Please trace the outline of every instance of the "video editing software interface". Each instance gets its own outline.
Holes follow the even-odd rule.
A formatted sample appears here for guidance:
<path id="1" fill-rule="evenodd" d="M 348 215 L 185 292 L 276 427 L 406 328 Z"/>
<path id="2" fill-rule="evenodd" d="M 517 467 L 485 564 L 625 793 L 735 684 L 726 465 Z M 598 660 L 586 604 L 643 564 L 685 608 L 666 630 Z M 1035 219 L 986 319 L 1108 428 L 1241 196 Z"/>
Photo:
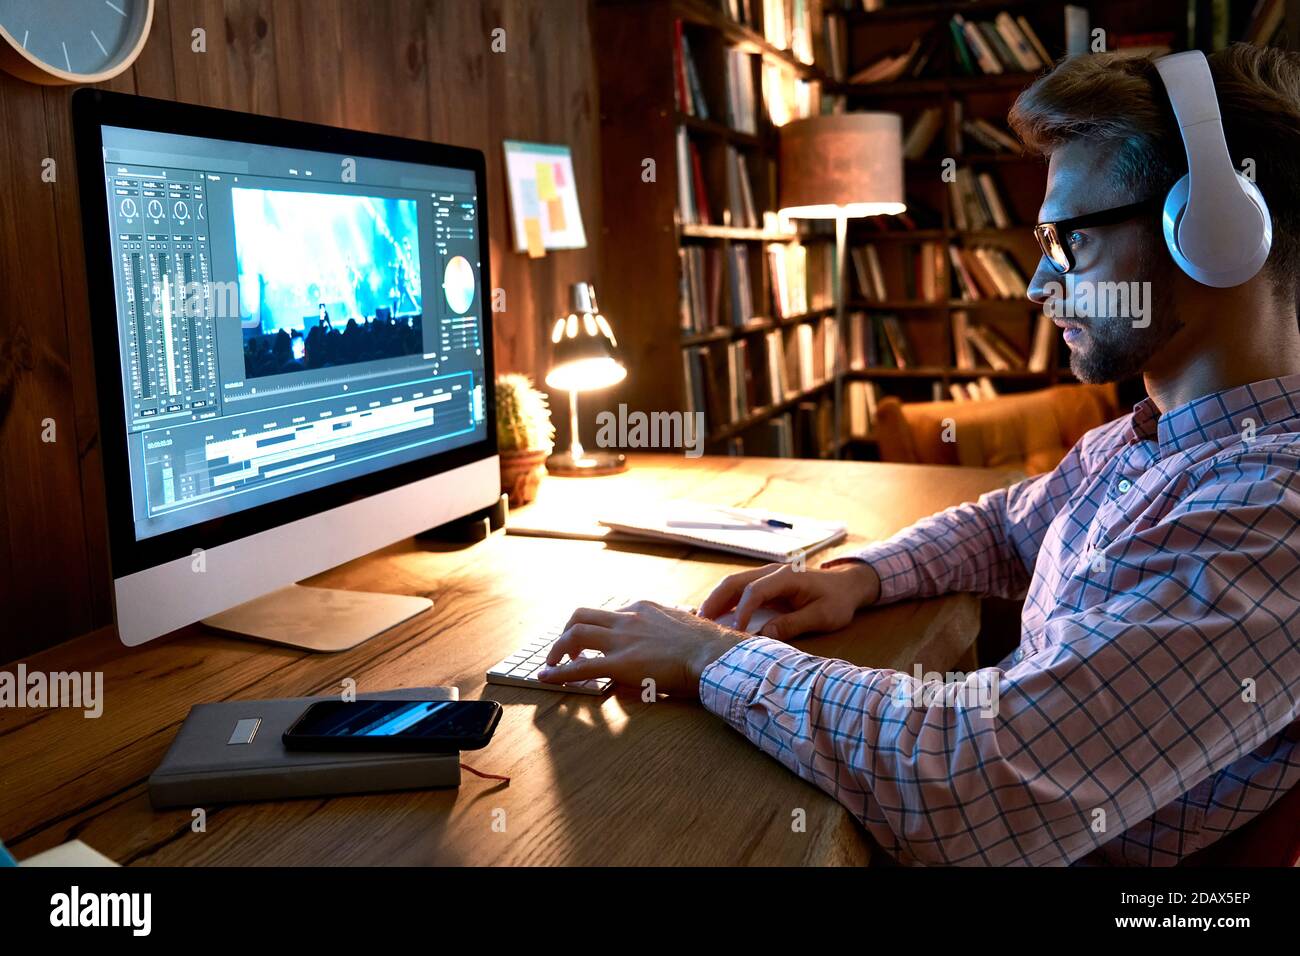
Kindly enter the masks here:
<path id="1" fill-rule="evenodd" d="M 484 439 L 482 294 L 478 202 L 473 171 L 105 126 L 103 136 L 135 531 L 138 540 Z"/>

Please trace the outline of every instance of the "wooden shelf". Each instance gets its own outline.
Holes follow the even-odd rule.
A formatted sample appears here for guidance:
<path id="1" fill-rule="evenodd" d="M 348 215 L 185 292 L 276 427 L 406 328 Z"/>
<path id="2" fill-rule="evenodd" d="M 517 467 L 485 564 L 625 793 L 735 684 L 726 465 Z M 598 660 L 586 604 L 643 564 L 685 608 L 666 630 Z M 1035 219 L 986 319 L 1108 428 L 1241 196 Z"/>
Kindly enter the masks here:
<path id="1" fill-rule="evenodd" d="M 790 51 L 779 49 L 770 43 L 759 32 L 724 15 L 720 9 L 705 0 L 672 0 L 673 12 L 684 21 L 716 30 L 730 43 L 745 50 L 762 55 L 765 59 L 785 66 L 807 80 L 826 82 L 829 78 L 814 64 L 806 64 L 796 58 Z"/>
<path id="2" fill-rule="evenodd" d="M 863 299 L 854 299 L 845 307 L 854 310 L 885 311 L 942 311 L 947 309 L 949 304 L 946 300 L 886 300 L 877 302 Z"/>
<path id="3" fill-rule="evenodd" d="M 760 229 L 709 224 L 679 224 L 678 229 L 682 239 L 707 239 L 746 240 L 768 242 L 790 242 L 803 239 L 798 233 L 782 233 L 770 232 Z"/>
<path id="4" fill-rule="evenodd" d="M 851 224 L 850 229 L 849 246 L 878 241 L 895 242 L 912 242 L 944 240 L 950 236 L 950 232 L 941 228 L 934 228 L 910 230 L 897 230 L 881 232 L 857 230 L 853 230 Z"/>
<path id="5" fill-rule="evenodd" d="M 1040 370 L 1020 369 L 996 370 L 989 368 L 963 369 L 947 366 L 916 366 L 907 368 L 881 367 L 852 369 L 845 373 L 847 378 L 866 380 L 889 378 L 983 378 L 1008 380 L 1025 379 L 1053 379 L 1062 374 L 1069 374 L 1067 370 Z"/>
<path id="6" fill-rule="evenodd" d="M 870 83 L 827 82 L 825 89 L 826 94 L 862 98 L 976 92 L 986 92 L 990 90 L 1021 90 L 1039 77 L 1040 73 L 1002 73 L 1004 74 L 943 76 Z"/>
<path id="7" fill-rule="evenodd" d="M 932 301 L 924 300 L 888 300 L 881 302 L 859 299 L 851 300 L 846 306 L 846 310 L 855 311 L 935 311 L 1024 308 L 1041 309 L 1040 305 L 1029 300 L 1030 299 L 1014 298 L 968 300 L 954 299 Z"/>
<path id="8" fill-rule="evenodd" d="M 950 157 L 959 165 L 976 164 L 1044 164 L 1042 157 L 1030 154 L 1006 152 L 1008 153 L 975 153 L 957 154 L 951 157 L 935 156 L 904 160 L 907 169 L 930 171 Z"/>
<path id="9" fill-rule="evenodd" d="M 705 119 L 689 114 L 678 112 L 676 116 L 677 122 L 692 132 L 717 138 L 738 146 L 749 147 L 758 147 L 770 145 L 766 138 L 760 135 L 741 132 L 714 120 Z"/>
<path id="10" fill-rule="evenodd" d="M 954 310 L 972 310 L 1002 308 L 1028 308 L 1038 312 L 1042 306 L 1026 298 L 1012 298 L 969 300 L 953 299 L 947 301 L 947 308 Z"/>
<path id="11" fill-rule="evenodd" d="M 1033 226 L 1020 224 L 1007 227 L 994 227 L 979 229 L 951 230 L 951 236 L 961 238 L 984 239 L 1000 239 L 1012 236 L 1016 236 L 1033 239 Z"/>
<path id="12" fill-rule="evenodd" d="M 780 402 L 752 410 L 748 416 L 738 422 L 729 423 L 708 436 L 707 442 L 721 442 L 737 436 L 748 429 L 764 422 L 795 407 L 801 402 L 817 398 L 828 389 L 832 382 L 826 381 L 809 390 L 788 398 Z"/>
<path id="13" fill-rule="evenodd" d="M 841 16 L 849 23 L 877 23 L 901 20 L 923 20 L 941 17 L 947 18 L 956 13 L 966 16 L 997 12 L 1034 6 L 1038 0 L 962 0 L 955 2 L 947 2 L 917 3 L 897 6 L 887 6 L 877 11 L 851 10 L 828 10 L 827 13 Z"/>
<path id="14" fill-rule="evenodd" d="M 884 366 L 850 369 L 845 373 L 846 377 L 856 379 L 899 378 L 930 378 L 941 377 L 949 370 L 942 366 L 915 366 L 904 368 Z"/>
<path id="15" fill-rule="evenodd" d="M 794 326 L 835 313 L 833 308 L 824 308 L 796 315 L 780 318 L 759 318 L 743 326 L 725 326 L 698 333 L 693 333 L 682 336 L 680 343 L 683 347 L 700 345 L 715 342 L 736 340 L 745 336 Z"/>

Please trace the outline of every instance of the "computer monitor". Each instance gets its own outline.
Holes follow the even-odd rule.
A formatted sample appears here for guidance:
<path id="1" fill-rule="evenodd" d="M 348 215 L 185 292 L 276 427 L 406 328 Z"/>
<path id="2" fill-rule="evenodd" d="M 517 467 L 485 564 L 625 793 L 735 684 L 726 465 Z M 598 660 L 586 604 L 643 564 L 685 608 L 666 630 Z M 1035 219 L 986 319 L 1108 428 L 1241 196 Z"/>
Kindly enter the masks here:
<path id="1" fill-rule="evenodd" d="M 428 599 L 291 587 L 300 579 L 498 502 L 500 491 L 494 415 L 492 340 L 484 155 L 475 150 L 85 89 L 73 101 L 117 626 L 123 643 L 136 645 L 200 619 L 271 640 L 326 649 L 347 647 L 430 605 Z"/>

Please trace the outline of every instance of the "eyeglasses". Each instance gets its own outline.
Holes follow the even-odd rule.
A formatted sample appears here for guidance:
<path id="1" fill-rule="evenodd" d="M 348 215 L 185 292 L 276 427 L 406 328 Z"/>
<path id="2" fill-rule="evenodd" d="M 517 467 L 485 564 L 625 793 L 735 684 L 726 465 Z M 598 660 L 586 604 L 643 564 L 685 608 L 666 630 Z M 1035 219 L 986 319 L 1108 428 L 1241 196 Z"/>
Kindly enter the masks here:
<path id="1" fill-rule="evenodd" d="M 1073 250 L 1068 238 L 1070 232 L 1081 228 L 1115 224 L 1132 219 L 1162 207 L 1162 202 L 1158 197 L 1054 222 L 1040 222 L 1034 228 L 1034 233 L 1044 256 L 1058 274 L 1066 274 L 1076 267 Z"/>

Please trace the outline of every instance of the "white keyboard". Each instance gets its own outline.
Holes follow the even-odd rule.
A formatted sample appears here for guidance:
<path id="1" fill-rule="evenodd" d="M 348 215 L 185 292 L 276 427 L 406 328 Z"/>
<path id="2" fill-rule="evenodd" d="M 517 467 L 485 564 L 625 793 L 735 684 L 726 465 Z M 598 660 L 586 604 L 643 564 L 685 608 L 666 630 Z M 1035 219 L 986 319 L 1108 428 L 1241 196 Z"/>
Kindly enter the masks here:
<path id="1" fill-rule="evenodd" d="M 543 682 L 534 676 L 546 663 L 546 658 L 551 646 L 560 636 L 567 618 L 532 639 L 512 654 L 488 670 L 486 676 L 488 683 L 581 694 L 596 695 L 604 694 L 612 684 L 611 678 L 596 678 L 578 682 L 562 683 Z M 634 603 L 637 599 L 620 596 L 608 599 L 595 606 L 609 610 L 616 610 Z M 585 649 L 580 656 L 587 657 L 602 656 L 599 651 Z"/>

